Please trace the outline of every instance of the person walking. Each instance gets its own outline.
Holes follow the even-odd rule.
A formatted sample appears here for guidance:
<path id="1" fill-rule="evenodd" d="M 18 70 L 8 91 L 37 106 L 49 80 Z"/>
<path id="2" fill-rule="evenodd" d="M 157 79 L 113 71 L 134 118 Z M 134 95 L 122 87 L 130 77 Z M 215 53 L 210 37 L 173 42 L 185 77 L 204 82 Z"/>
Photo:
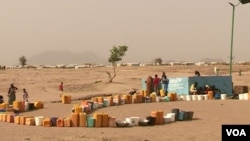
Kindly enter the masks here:
<path id="1" fill-rule="evenodd" d="M 10 86 L 8 92 L 9 102 L 8 100 L 9 104 L 9 105 L 13 105 L 13 101 L 17 100 L 16 99 L 16 90 L 18 90 L 18 88 L 13 85 L 15 84 L 10 84 Z"/>
<path id="2" fill-rule="evenodd" d="M 23 100 L 24 102 L 28 102 L 28 100 L 29 96 L 27 91 L 24 87 L 23 92 Z"/>

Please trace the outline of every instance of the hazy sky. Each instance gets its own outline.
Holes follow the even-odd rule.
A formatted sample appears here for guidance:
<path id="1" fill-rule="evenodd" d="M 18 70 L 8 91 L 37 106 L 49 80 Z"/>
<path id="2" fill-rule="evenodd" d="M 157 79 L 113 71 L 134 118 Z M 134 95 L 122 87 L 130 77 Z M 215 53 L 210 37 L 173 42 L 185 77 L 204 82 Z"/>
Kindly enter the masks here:
<path id="1" fill-rule="evenodd" d="M 23 54 L 27 58 L 44 51 L 51 50 L 69 50 L 73 52 L 77 52 L 92 51 L 101 56 L 108 58 L 109 52 L 113 45 L 127 45 L 129 48 L 127 54 L 123 60 L 131 62 L 146 61 L 151 61 L 159 56 L 164 60 L 178 60 L 195 61 L 205 57 L 216 58 L 220 58 L 229 61 L 232 18 L 232 8 L 228 3 L 229 1 L 236 4 L 239 0 L 138 0 L 0 0 L 0 64 L 15 64 Z M 235 14 L 234 47 L 233 51 L 235 60 L 239 61 L 243 60 L 250 61 L 250 3 L 243 5 L 236 6 Z"/>

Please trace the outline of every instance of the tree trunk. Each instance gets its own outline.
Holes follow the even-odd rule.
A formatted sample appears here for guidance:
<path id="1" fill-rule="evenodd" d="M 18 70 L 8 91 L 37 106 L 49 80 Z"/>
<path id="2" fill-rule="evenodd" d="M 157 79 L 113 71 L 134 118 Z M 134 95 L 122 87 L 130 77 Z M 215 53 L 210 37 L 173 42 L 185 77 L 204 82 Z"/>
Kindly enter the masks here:
<path id="1" fill-rule="evenodd" d="M 105 72 L 109 75 L 108 76 L 109 81 L 107 82 L 112 83 L 113 81 L 113 80 L 116 76 L 116 69 L 114 65 L 113 66 L 113 71 L 114 75 L 112 76 L 111 77 L 111 73 L 107 71 Z"/>

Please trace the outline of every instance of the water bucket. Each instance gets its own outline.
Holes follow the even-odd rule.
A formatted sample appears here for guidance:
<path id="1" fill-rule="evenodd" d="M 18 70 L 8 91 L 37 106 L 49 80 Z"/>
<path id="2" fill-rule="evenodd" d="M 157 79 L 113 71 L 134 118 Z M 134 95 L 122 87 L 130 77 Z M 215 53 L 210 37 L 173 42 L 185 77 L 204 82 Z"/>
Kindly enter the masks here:
<path id="1" fill-rule="evenodd" d="M 202 99 L 204 98 L 203 95 L 198 95 L 197 99 L 198 97 L 198 101 L 204 100 Z"/>
<path id="2" fill-rule="evenodd" d="M 183 121 L 184 120 L 184 116 L 185 112 L 184 111 L 180 111 L 179 114 L 178 119 L 179 121 Z"/>
<path id="3" fill-rule="evenodd" d="M 155 125 L 156 119 L 156 118 L 152 116 L 148 116 L 145 118 L 149 121 L 148 124 L 151 125 Z"/>
<path id="4" fill-rule="evenodd" d="M 194 101 L 198 100 L 198 95 L 191 95 L 192 97 L 193 102 Z"/>
<path id="5" fill-rule="evenodd" d="M 186 101 L 192 101 L 192 96 L 190 95 L 186 95 L 186 99 L 185 97 Z"/>
<path id="6" fill-rule="evenodd" d="M 57 126 L 57 121 L 58 117 L 51 117 L 51 125 L 53 126 Z"/>
<path id="7" fill-rule="evenodd" d="M 169 117 L 170 118 L 170 122 L 174 122 L 175 120 L 175 113 L 168 113 L 167 112 L 166 117 Z"/>
<path id="8" fill-rule="evenodd" d="M 35 125 L 38 126 L 42 126 L 43 124 L 44 116 L 36 116 L 35 119 Z"/>
<path id="9" fill-rule="evenodd" d="M 28 110 L 34 110 L 34 103 L 28 103 Z"/>
<path id="10" fill-rule="evenodd" d="M 215 99 L 220 99 L 221 98 L 221 94 L 219 93 L 215 93 L 214 96 Z"/>
<path id="11" fill-rule="evenodd" d="M 208 95 L 203 95 L 204 99 L 204 100 L 208 100 Z"/>
<path id="12" fill-rule="evenodd" d="M 244 93 L 244 100 L 249 100 L 249 94 L 248 93 Z"/>
<path id="13" fill-rule="evenodd" d="M 138 126 L 139 121 L 139 117 L 130 117 L 131 121 L 133 126 Z"/>
<path id="14" fill-rule="evenodd" d="M 239 100 L 244 100 L 244 94 L 239 94 Z"/>
<path id="15" fill-rule="evenodd" d="M 186 100 L 186 96 L 182 95 L 178 96 L 180 97 L 180 100 L 185 101 Z"/>
<path id="16" fill-rule="evenodd" d="M 164 122 L 166 123 L 170 123 L 171 121 L 171 117 L 167 116 L 164 116 Z"/>
<path id="17" fill-rule="evenodd" d="M 174 109 L 172 109 L 172 113 L 175 113 L 175 121 L 177 121 L 179 116 L 179 112 L 180 110 L 176 108 Z"/>
<path id="18" fill-rule="evenodd" d="M 192 111 L 187 111 L 187 120 L 192 120 L 193 118 L 193 116 L 194 112 Z"/>
<path id="19" fill-rule="evenodd" d="M 94 123 L 95 120 L 94 117 L 88 116 L 87 119 L 87 126 L 90 127 L 94 127 L 95 123 L 94 125 L 95 121 Z"/>
<path id="20" fill-rule="evenodd" d="M 221 100 L 225 100 L 227 95 L 228 94 L 221 94 Z"/>

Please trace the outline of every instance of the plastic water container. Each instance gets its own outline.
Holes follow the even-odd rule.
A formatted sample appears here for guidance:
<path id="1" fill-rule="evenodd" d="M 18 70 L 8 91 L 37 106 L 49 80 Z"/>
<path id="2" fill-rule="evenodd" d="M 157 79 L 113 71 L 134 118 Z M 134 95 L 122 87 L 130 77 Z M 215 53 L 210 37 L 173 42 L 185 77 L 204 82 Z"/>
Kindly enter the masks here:
<path id="1" fill-rule="evenodd" d="M 180 100 L 185 101 L 186 99 L 187 98 L 183 95 L 178 96 L 180 97 Z"/>
<path id="2" fill-rule="evenodd" d="M 108 100 L 106 99 L 103 100 L 103 105 L 104 107 L 108 107 Z"/>
<path id="3" fill-rule="evenodd" d="M 186 101 L 192 101 L 192 96 L 190 95 L 186 95 Z"/>
<path id="4" fill-rule="evenodd" d="M 204 99 L 204 100 L 208 100 L 208 95 L 206 94 L 207 95 L 203 95 Z"/>
<path id="5" fill-rule="evenodd" d="M 239 100 L 244 100 L 244 94 L 239 94 Z"/>
<path id="6" fill-rule="evenodd" d="M 221 94 L 221 100 L 225 100 L 227 96 L 227 94 Z"/>
<path id="7" fill-rule="evenodd" d="M 198 95 L 197 99 L 198 98 L 197 100 L 200 101 L 204 99 L 203 95 Z"/>
<path id="8" fill-rule="evenodd" d="M 94 125 L 95 121 L 94 123 L 95 120 L 94 117 L 88 116 L 87 119 L 87 126 L 90 127 L 94 127 L 95 123 Z"/>
<path id="9" fill-rule="evenodd" d="M 29 109 L 29 102 L 25 102 L 25 111 L 28 111 Z"/>
<path id="10" fill-rule="evenodd" d="M 198 95 L 191 95 L 192 97 L 193 102 L 194 101 L 198 100 Z"/>
<path id="11" fill-rule="evenodd" d="M 170 122 L 174 122 L 175 120 L 175 113 L 168 113 L 167 112 L 166 117 L 169 117 L 170 118 Z"/>
<path id="12" fill-rule="evenodd" d="M 35 125 L 38 126 L 42 126 L 43 124 L 44 116 L 36 116 L 35 119 Z"/>
<path id="13" fill-rule="evenodd" d="M 171 117 L 167 116 L 164 116 L 164 122 L 166 123 L 170 123 L 171 121 Z"/>
<path id="14" fill-rule="evenodd" d="M 249 94 L 248 93 L 244 93 L 244 100 L 249 100 Z"/>

